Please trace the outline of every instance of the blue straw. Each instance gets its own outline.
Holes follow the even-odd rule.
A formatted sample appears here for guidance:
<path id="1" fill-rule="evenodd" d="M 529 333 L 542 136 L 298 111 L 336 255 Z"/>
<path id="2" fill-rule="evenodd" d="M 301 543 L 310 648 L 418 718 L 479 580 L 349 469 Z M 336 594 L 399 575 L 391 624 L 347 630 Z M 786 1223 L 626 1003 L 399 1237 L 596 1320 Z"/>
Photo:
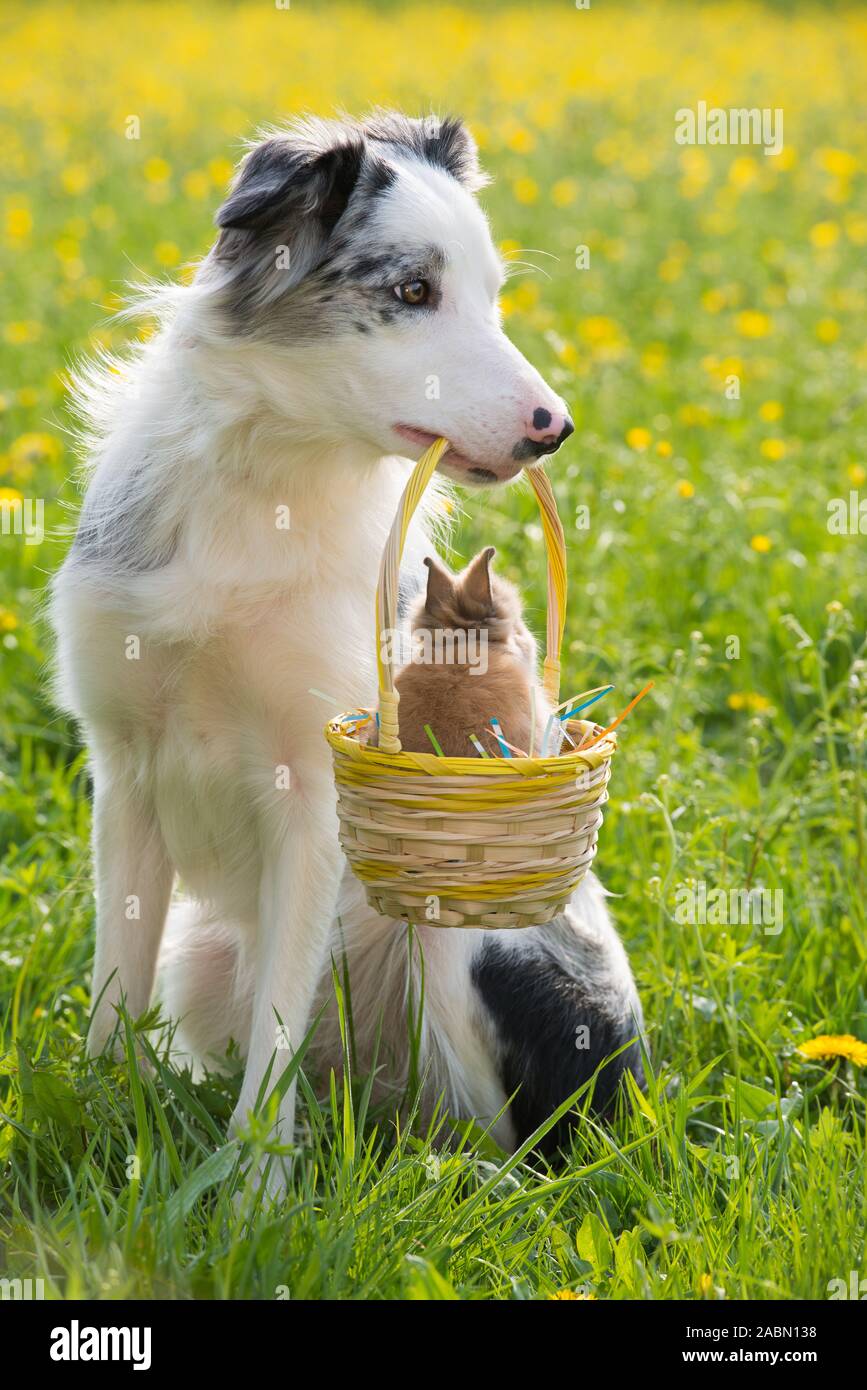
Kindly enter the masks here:
<path id="1" fill-rule="evenodd" d="M 506 743 L 502 734 L 502 730 L 498 718 L 492 717 L 490 722 L 503 754 L 504 758 L 511 758 L 512 754 Z"/>
<path id="2" fill-rule="evenodd" d="M 572 717 L 582 710 L 587 708 L 615 688 L 613 684 L 602 690 L 598 693 L 592 696 L 581 704 L 570 709 L 557 716 L 561 721 Z"/>

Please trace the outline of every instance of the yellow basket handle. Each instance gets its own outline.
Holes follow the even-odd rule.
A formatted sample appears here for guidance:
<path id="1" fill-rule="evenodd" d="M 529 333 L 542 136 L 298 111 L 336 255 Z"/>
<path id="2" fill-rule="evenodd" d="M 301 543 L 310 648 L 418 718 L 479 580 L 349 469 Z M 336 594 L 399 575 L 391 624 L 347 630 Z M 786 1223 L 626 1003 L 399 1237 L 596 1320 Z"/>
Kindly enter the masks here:
<path id="1" fill-rule="evenodd" d="M 450 443 L 441 437 L 423 455 L 415 466 L 402 495 L 382 556 L 376 594 L 376 621 L 380 727 L 379 746 L 385 753 L 401 752 L 398 717 L 399 695 L 394 686 L 393 635 L 396 629 L 400 563 L 410 523 L 429 481 Z M 559 704 L 560 654 L 565 624 L 567 587 L 565 537 L 550 482 L 541 464 L 525 469 L 538 502 L 546 547 L 548 580 L 546 654 L 543 669 L 543 686 L 547 697 L 555 707 Z"/>

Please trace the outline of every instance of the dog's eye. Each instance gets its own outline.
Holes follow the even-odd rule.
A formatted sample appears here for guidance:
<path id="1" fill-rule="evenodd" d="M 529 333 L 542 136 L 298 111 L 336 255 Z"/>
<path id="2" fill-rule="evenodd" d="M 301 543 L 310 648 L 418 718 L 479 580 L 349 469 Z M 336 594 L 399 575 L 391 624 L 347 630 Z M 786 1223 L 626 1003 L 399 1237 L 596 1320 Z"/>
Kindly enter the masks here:
<path id="1" fill-rule="evenodd" d="M 417 279 L 394 286 L 394 292 L 401 302 L 411 305 L 420 305 L 426 303 L 430 294 L 430 285 L 426 280 Z"/>

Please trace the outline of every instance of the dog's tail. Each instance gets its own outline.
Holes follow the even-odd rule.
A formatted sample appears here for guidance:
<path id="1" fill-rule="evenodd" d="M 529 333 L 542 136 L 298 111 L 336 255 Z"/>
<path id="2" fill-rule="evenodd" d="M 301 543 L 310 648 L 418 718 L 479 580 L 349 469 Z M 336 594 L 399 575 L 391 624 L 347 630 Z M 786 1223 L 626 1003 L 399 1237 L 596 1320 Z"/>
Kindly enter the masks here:
<path id="1" fill-rule="evenodd" d="M 229 924 L 212 920 L 201 905 L 183 898 L 172 903 L 165 929 L 158 970 L 157 995 L 165 1016 L 176 1024 L 174 1055 L 191 1061 L 198 1072 L 205 1063 L 211 1070 L 218 1069 L 233 1039 L 245 1054 L 250 1034 L 253 987 L 253 968 L 245 953 L 243 932 Z"/>

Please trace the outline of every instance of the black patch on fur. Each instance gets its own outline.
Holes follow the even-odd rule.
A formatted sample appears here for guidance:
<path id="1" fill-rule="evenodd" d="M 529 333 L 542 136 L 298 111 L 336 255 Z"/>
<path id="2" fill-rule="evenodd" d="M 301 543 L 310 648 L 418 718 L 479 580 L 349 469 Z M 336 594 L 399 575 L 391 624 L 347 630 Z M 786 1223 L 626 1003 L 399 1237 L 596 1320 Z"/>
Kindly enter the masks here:
<path id="1" fill-rule="evenodd" d="M 591 1078 L 602 1062 L 639 1032 L 637 1021 L 613 997 L 592 998 L 582 980 L 566 972 L 556 958 L 542 947 L 538 952 L 519 953 L 487 940 L 472 965 L 472 980 L 493 1020 L 499 1037 L 499 1071 L 507 1095 L 517 1091 L 510 1112 L 521 1143 L 571 1094 Z M 593 1091 L 592 1110 L 604 1116 L 612 1110 L 617 1088 L 624 1071 L 630 1069 L 641 1083 L 643 1074 L 640 1050 L 636 1042 L 600 1071 Z M 567 1142 L 571 1121 L 567 1116 L 546 1135 L 538 1148 L 548 1155 Z M 577 1028 L 587 1026 L 590 1046 L 585 1049 L 576 1048 Z"/>

